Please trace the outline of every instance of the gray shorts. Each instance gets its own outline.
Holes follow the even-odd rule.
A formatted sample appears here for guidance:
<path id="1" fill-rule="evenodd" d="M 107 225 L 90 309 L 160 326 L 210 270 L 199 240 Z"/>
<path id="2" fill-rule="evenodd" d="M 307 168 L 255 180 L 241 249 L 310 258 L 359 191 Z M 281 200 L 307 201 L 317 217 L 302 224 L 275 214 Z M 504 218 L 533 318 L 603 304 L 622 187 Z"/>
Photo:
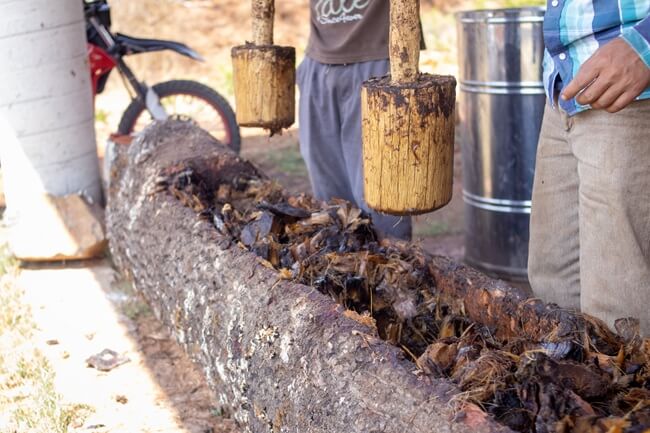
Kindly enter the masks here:
<path id="1" fill-rule="evenodd" d="M 364 201 L 363 164 L 361 138 L 361 115 L 360 98 L 361 84 L 371 77 L 386 75 L 389 69 L 389 62 L 385 60 L 364 62 L 345 65 L 330 65 L 320 63 L 306 56 L 297 71 L 297 83 L 300 90 L 299 113 L 299 134 L 301 153 L 307 166 L 314 196 L 321 200 L 340 198 L 350 201 L 371 215 L 375 226 L 381 236 L 390 236 L 403 239 L 411 239 L 411 219 L 407 217 L 399 217 L 382 214 L 371 210 Z"/>

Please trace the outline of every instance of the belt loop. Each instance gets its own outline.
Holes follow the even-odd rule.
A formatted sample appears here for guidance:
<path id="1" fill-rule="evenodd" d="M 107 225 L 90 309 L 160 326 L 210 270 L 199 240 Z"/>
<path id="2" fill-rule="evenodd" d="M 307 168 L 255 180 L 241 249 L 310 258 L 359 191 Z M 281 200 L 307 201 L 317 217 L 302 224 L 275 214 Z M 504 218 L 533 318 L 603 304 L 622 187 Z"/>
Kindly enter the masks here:
<path id="1" fill-rule="evenodd" d="M 558 104 L 557 109 L 560 115 L 561 123 L 564 130 L 566 132 L 570 131 L 570 130 L 572 126 L 572 121 L 570 116 L 569 116 Z"/>

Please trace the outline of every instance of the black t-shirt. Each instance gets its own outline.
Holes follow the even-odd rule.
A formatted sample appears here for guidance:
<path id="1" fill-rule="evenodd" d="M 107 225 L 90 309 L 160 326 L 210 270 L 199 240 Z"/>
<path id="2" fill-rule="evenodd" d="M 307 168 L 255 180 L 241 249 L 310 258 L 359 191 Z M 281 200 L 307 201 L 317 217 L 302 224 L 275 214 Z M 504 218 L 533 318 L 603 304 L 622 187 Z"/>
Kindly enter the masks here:
<path id="1" fill-rule="evenodd" d="M 319 62 L 329 64 L 341 64 L 354 63 L 373 60 L 388 59 L 389 21 L 389 0 L 310 0 L 311 16 L 311 24 L 310 35 L 306 53 L 310 57 Z"/>

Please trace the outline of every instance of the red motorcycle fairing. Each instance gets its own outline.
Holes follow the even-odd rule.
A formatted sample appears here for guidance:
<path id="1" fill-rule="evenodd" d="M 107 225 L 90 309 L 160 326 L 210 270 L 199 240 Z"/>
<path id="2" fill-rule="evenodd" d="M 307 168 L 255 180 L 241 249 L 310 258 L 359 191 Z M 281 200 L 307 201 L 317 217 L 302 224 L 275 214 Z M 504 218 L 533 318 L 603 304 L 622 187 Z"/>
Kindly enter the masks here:
<path id="1" fill-rule="evenodd" d="M 115 60 L 104 50 L 96 45 L 88 43 L 87 45 L 88 49 L 88 55 L 90 66 L 93 96 L 102 91 L 109 73 L 117 64 Z"/>

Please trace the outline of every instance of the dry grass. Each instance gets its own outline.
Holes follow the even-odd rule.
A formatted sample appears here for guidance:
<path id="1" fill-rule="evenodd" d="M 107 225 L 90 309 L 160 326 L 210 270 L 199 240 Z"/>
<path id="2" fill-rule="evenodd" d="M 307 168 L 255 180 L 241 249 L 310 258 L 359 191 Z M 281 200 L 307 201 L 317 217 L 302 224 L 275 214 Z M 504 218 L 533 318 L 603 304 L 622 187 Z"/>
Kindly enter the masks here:
<path id="1" fill-rule="evenodd" d="M 66 433 L 70 425 L 77 422 L 92 410 L 86 405 L 64 405 L 54 387 L 54 374 L 46 358 L 34 346 L 31 341 L 35 327 L 29 308 L 22 301 L 22 291 L 14 282 L 18 268 L 16 262 L 11 259 L 5 246 L 0 246 L 0 433 Z"/>
<path id="2" fill-rule="evenodd" d="M 134 36 L 168 39 L 184 42 L 202 54 L 207 62 L 200 63 L 170 52 L 152 53 L 146 55 L 129 57 L 127 61 L 140 77 L 151 83 L 172 79 L 194 79 L 209 84 L 227 97 L 232 97 L 232 71 L 230 61 L 230 49 L 234 46 L 242 44 L 250 37 L 250 2 L 237 0 L 217 0 L 185 1 L 163 0 L 140 0 L 136 2 L 125 0 L 112 0 L 113 30 Z M 276 44 L 297 46 L 299 58 L 305 46 L 308 28 L 306 2 L 295 0 L 286 0 L 276 3 L 276 13 L 278 18 L 276 26 Z"/>

